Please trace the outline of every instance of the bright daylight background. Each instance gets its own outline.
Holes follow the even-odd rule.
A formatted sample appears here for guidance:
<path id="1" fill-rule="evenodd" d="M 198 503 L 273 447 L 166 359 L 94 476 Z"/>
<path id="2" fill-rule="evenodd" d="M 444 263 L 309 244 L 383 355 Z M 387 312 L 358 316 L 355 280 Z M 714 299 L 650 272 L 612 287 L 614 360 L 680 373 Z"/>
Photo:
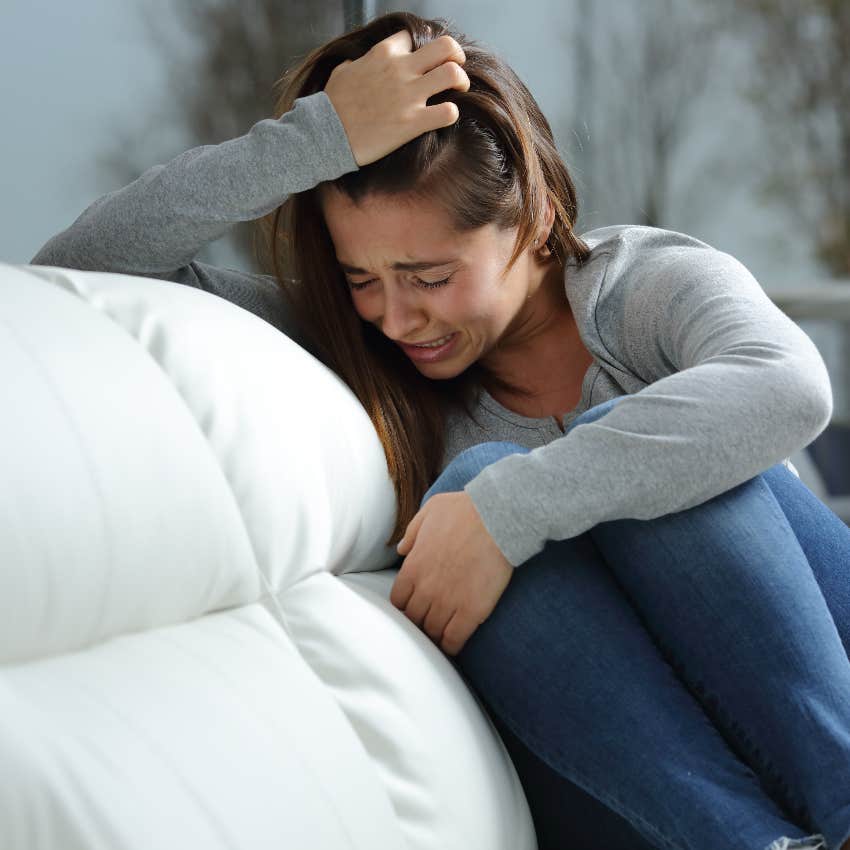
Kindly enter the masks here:
<path id="1" fill-rule="evenodd" d="M 147 169 L 199 144 L 214 144 L 242 134 L 271 111 L 271 85 L 295 58 L 353 25 L 383 12 L 401 9 L 448 20 L 507 59 L 539 101 L 580 190 L 579 232 L 608 224 L 642 223 L 686 232 L 738 257 L 754 274 L 768 294 L 815 340 L 830 369 L 835 399 L 834 422 L 807 449 L 835 505 L 846 505 L 850 492 L 850 155 L 850 3 L 814 0 L 803 8 L 789 0 L 538 0 L 498 6 L 477 0 L 401 4 L 275 0 L 80 0 L 66 4 L 48 0 L 2 0 L 0 24 L 6 36 L 0 62 L 4 133 L 0 134 L 0 261 L 26 264 L 49 237 L 68 226 L 97 196 L 129 183 Z M 241 225 L 198 255 L 202 261 L 251 270 L 247 228 Z"/>

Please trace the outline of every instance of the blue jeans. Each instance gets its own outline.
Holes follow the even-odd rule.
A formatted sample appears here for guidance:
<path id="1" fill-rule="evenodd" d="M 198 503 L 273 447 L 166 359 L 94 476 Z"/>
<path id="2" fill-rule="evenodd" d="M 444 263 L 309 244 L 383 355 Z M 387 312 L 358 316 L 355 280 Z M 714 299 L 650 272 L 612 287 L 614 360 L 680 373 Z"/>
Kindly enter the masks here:
<path id="1" fill-rule="evenodd" d="M 489 715 L 510 753 L 528 800 L 541 850 L 782 850 L 787 847 L 840 847 L 850 834 L 850 529 L 781 463 L 696 507 L 650 520 L 621 519 L 601 523 L 575 538 L 548 541 L 544 549 L 518 567 L 492 613 L 451 661 Z M 437 492 L 459 491 L 489 463 L 526 448 L 512 442 L 484 442 L 458 454 L 429 489 L 421 504 Z M 603 416 L 622 396 L 587 410 L 566 431 Z"/>

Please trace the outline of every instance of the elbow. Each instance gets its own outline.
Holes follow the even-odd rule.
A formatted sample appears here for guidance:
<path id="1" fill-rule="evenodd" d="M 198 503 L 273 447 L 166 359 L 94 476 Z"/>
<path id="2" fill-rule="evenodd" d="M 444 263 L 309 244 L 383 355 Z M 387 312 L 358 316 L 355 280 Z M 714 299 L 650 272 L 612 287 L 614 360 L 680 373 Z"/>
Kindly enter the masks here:
<path id="1" fill-rule="evenodd" d="M 47 249 L 49 243 L 43 246 L 29 261 L 29 265 L 55 265 L 49 260 L 51 259 Z"/>
<path id="2" fill-rule="evenodd" d="M 834 410 L 833 396 L 831 386 L 827 379 L 825 388 L 818 388 L 813 394 L 813 399 L 809 404 L 815 418 L 815 433 L 812 439 L 824 431 L 828 426 L 832 418 Z"/>
<path id="3" fill-rule="evenodd" d="M 54 236 L 47 241 L 32 258 L 29 262 L 30 265 L 41 265 L 48 266 L 69 267 L 65 261 L 67 258 L 63 256 L 58 236 Z"/>
<path id="4" fill-rule="evenodd" d="M 48 266 L 75 270 L 99 270 L 90 262 L 80 261 L 71 248 L 61 238 L 60 234 L 51 238 L 32 258 L 29 262 L 30 265 Z"/>
<path id="5" fill-rule="evenodd" d="M 793 384 L 795 390 L 793 397 L 801 432 L 800 436 L 804 446 L 809 444 L 827 428 L 832 418 L 834 410 L 834 402 L 831 384 L 825 365 L 821 362 L 821 368 L 801 374 Z"/>

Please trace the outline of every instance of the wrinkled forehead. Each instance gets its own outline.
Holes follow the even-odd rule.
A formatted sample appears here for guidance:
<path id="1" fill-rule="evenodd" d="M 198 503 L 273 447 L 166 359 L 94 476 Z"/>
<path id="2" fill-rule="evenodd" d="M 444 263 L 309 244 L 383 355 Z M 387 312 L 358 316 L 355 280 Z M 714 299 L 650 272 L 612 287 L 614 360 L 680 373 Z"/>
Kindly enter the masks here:
<path id="1" fill-rule="evenodd" d="M 425 252 L 440 248 L 459 248 L 468 241 L 470 234 L 456 230 L 444 209 L 437 203 L 426 198 L 409 194 L 367 194 L 356 203 L 342 191 L 328 183 L 318 188 L 320 207 L 338 255 L 351 257 L 354 253 L 394 251 Z"/>
<path id="2" fill-rule="evenodd" d="M 389 218 L 406 217 L 427 218 L 442 224 L 447 230 L 451 229 L 450 217 L 437 200 L 411 192 L 401 193 L 389 193 L 369 192 L 355 201 L 343 190 L 328 182 L 318 185 L 317 190 L 319 205 L 326 219 L 355 215 L 372 218 L 376 220 Z"/>

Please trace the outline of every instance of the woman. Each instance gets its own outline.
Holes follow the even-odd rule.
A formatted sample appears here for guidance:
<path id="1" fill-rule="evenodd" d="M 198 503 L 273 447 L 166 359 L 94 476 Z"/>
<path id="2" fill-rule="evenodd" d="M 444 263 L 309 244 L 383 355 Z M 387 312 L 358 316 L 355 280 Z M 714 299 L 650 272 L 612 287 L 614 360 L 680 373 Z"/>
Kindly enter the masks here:
<path id="1" fill-rule="evenodd" d="M 403 559 L 390 599 L 443 649 L 486 706 L 509 748 L 529 800 L 541 848 L 843 848 L 850 846 L 850 531 L 780 461 L 815 438 L 829 422 L 833 398 L 823 361 L 809 338 L 775 308 L 741 263 L 686 234 L 620 225 L 576 236 L 577 195 L 545 119 L 525 86 L 503 62 L 442 22 L 393 12 L 321 46 L 285 76 L 275 115 L 222 145 L 195 148 L 96 201 L 68 228 L 51 239 L 31 262 L 148 275 L 208 289 L 254 311 L 306 346 L 347 381 L 374 421 L 398 493 L 398 519 L 391 538 Z M 195 253 L 237 221 L 259 219 L 273 275 L 252 275 L 195 262 Z"/>

